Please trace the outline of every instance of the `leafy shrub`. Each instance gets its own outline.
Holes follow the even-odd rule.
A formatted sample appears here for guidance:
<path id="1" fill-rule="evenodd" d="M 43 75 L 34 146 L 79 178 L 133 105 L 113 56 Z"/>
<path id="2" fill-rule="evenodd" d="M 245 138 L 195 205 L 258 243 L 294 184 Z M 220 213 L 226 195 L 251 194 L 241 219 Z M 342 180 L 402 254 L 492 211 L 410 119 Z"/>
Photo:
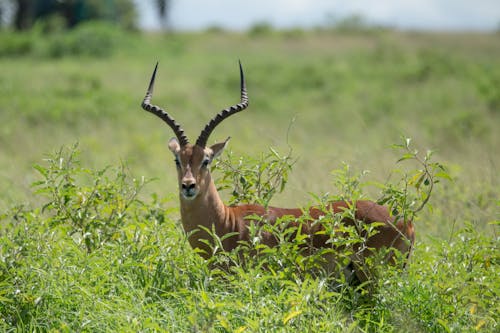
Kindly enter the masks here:
<path id="1" fill-rule="evenodd" d="M 224 239 L 234 235 L 225 235 L 222 239 L 218 239 L 213 230 L 204 230 L 213 235 L 212 249 L 214 266 L 224 266 L 228 264 L 245 267 L 249 264 L 254 267 L 265 267 L 281 277 L 292 279 L 314 276 L 322 276 L 327 279 L 333 278 L 333 284 L 343 286 L 345 282 L 353 277 L 346 271 L 347 275 L 331 274 L 342 271 L 355 258 L 360 258 L 356 262 L 357 269 L 362 271 L 369 280 L 362 287 L 363 292 L 374 293 L 378 274 L 381 268 L 387 266 L 388 251 L 380 251 L 367 259 L 360 253 L 366 248 L 367 239 L 376 234 L 378 224 L 356 223 L 354 204 L 341 213 L 333 214 L 328 207 L 329 202 L 341 200 L 354 203 L 365 198 L 363 187 L 367 185 L 362 179 L 364 173 L 353 175 L 347 165 L 343 169 L 334 171 L 334 183 L 341 192 L 336 195 L 315 196 L 312 205 L 303 207 L 303 211 L 308 212 L 311 206 L 324 210 L 324 216 L 313 223 L 319 223 L 324 227 L 322 232 L 330 236 L 329 248 L 311 250 L 311 237 L 302 233 L 302 226 L 312 220 L 306 213 L 299 219 L 287 216 L 282 217 L 274 224 L 270 224 L 258 215 L 254 217 L 255 221 L 250 227 L 250 245 L 242 242 L 240 248 L 232 254 L 219 253 Z M 231 203 L 259 203 L 267 207 L 273 195 L 283 190 L 293 162 L 289 153 L 283 157 L 272 148 L 267 155 L 263 155 L 258 159 L 240 158 L 235 160 L 230 152 L 215 165 L 223 168 L 223 177 L 216 182 L 223 185 L 219 189 L 231 189 Z M 398 162 L 410 160 L 418 163 L 421 169 L 403 172 L 399 171 L 401 178 L 398 184 L 376 184 L 381 188 L 382 196 L 378 202 L 388 205 L 396 220 L 402 218 L 406 221 L 415 219 L 416 214 L 426 206 L 431 196 L 434 185 L 442 179 L 451 179 L 441 164 L 431 160 L 433 153 L 429 151 L 423 158 L 410 146 L 411 139 L 404 139 L 403 143 L 394 146 L 402 151 Z M 272 235 L 277 241 L 277 246 L 272 248 L 260 243 L 264 233 Z M 334 256 L 337 267 L 325 269 L 326 258 Z M 347 226 L 341 222 L 345 218 L 355 221 L 355 225 Z M 244 258 L 250 258 L 257 258 L 250 263 Z"/>
<path id="2" fill-rule="evenodd" d="M 26 33 L 10 32 L 0 32 L 0 57 L 5 56 L 13 56 L 34 54 L 41 57 L 58 58 L 68 56 L 107 57 L 113 54 L 116 48 L 125 40 L 119 27 L 108 23 L 100 22 L 87 22 L 79 25 L 75 28 L 71 30 L 57 29 L 47 28 L 47 24 L 39 24 L 31 31 Z"/>
<path id="3" fill-rule="evenodd" d="M 80 24 L 74 29 L 64 33 L 57 33 L 47 36 L 46 41 L 40 46 L 43 54 L 50 57 L 75 56 L 105 57 L 111 55 L 119 39 L 121 38 L 119 29 L 113 25 L 101 22 L 89 22 Z"/>
<path id="4" fill-rule="evenodd" d="M 419 245 L 406 272 L 381 265 L 377 257 L 362 264 L 369 268 L 384 267 L 371 277 L 372 286 L 354 289 L 346 284 L 345 277 L 328 275 L 318 263 L 342 245 L 339 268 L 346 264 L 347 255 L 361 239 L 353 230 L 350 239 L 333 239 L 332 249 L 310 254 L 303 247 L 309 241 L 297 228 L 286 227 L 292 220 L 284 218 L 277 225 L 265 225 L 263 230 L 274 233 L 281 241 L 278 247 L 270 248 L 259 243 L 260 227 L 251 226 L 251 244 L 242 243 L 238 251 L 227 254 L 213 249 L 217 254 L 207 264 L 192 252 L 179 226 L 169 216 L 169 201 L 153 196 L 150 202 L 138 201 L 139 192 L 147 182 L 131 179 L 122 167 L 94 171 L 80 167 L 77 148 L 73 147 L 59 151 L 49 157 L 44 165 L 36 166 L 42 178 L 33 185 L 45 202 L 34 208 L 16 207 L 0 215 L 0 328 L 6 331 L 125 331 L 167 330 L 184 331 L 297 331 L 313 330 L 321 332 L 366 331 L 494 331 L 498 326 L 497 302 L 498 259 L 496 255 L 498 238 L 480 234 L 472 224 L 452 234 L 449 240 L 433 240 L 426 246 Z M 266 195 L 265 203 L 278 191 L 291 166 L 291 158 L 273 151 L 257 160 L 235 160 L 230 154 L 219 164 L 228 183 L 244 177 L 251 196 L 245 197 L 236 191 L 235 200 L 252 200 L 257 193 Z M 439 178 L 434 172 L 445 172 L 426 157 L 418 162 L 423 169 L 408 172 L 402 179 L 411 200 L 406 199 L 397 205 L 413 211 L 426 203 L 431 191 L 425 190 L 426 195 L 419 194 L 425 186 L 425 179 L 417 182 L 424 173 L 430 183 Z M 317 196 L 313 205 L 320 206 L 332 199 L 363 199 L 364 173 L 356 174 L 347 166 L 335 172 L 335 183 L 341 192 L 337 197 Z M 414 161 L 418 157 L 405 141 L 401 160 Z M 333 226 L 342 216 L 326 216 L 325 223 Z M 220 247 L 223 240 L 215 238 L 214 247 Z M 280 170 L 273 174 L 261 165 Z M 241 165 L 242 172 L 231 163 Z M 399 203 L 399 194 L 393 200 Z"/>
<path id="5" fill-rule="evenodd" d="M 376 309 L 402 327 L 412 327 L 413 331 L 445 332 L 464 331 L 482 331 L 495 332 L 499 324 L 497 299 L 499 267 L 498 256 L 498 236 L 485 236 L 470 222 L 467 226 L 456 231 L 447 240 L 433 239 L 425 246 L 418 247 L 406 275 L 387 274 L 381 281 L 380 296 Z M 493 222 L 491 227 L 498 227 L 498 222 Z"/>
<path id="6" fill-rule="evenodd" d="M 158 288 L 171 289 L 170 281 L 181 287 L 185 283 L 192 287 L 191 281 L 178 273 L 176 261 L 180 257 L 185 265 L 187 257 L 178 253 L 178 242 L 164 225 L 166 210 L 155 195 L 147 206 L 137 199 L 138 194 L 147 181 L 131 179 L 124 168 L 107 168 L 96 171 L 81 167 L 76 146 L 61 150 L 48 157 L 45 164 L 35 166 L 42 179 L 34 183 L 35 191 L 45 199 L 36 208 L 16 207 L 0 214 L 0 331 L 42 331 L 51 329 L 65 331 L 101 331 L 108 327 L 115 331 L 123 330 L 128 326 L 140 330 L 150 326 L 112 320 L 105 323 L 93 316 L 99 312 L 100 304 L 123 304 L 128 290 L 142 290 L 148 299 L 156 298 Z M 171 273 L 180 278 L 174 280 Z M 94 309 L 87 308 L 91 303 Z"/>
<path id="7" fill-rule="evenodd" d="M 146 182 L 144 179 L 130 181 L 126 175 L 124 167 L 114 171 L 114 175 L 109 179 L 110 168 L 106 168 L 96 171 L 80 168 L 75 145 L 67 152 L 62 149 L 53 156 L 46 160 L 48 166 L 36 165 L 35 168 L 43 178 L 33 184 L 37 189 L 36 193 L 42 194 L 48 197 L 48 201 L 42 208 L 42 212 L 50 213 L 49 226 L 61 224 L 67 225 L 69 234 L 86 248 L 89 253 L 114 238 L 128 216 L 127 211 L 131 205 L 138 204 L 137 195 Z"/>
<path id="8" fill-rule="evenodd" d="M 222 169 L 222 177 L 215 181 L 218 186 L 218 190 L 231 190 L 230 204 L 247 203 L 256 203 L 267 206 L 274 195 L 283 191 L 286 185 L 288 177 L 294 162 L 291 157 L 291 151 L 287 154 L 282 156 L 274 149 L 270 147 L 270 151 L 266 154 L 261 155 L 258 159 L 247 156 L 243 157 L 235 158 L 231 152 L 225 155 L 227 157 L 218 159 L 214 165 L 214 169 Z"/>
<path id="9" fill-rule="evenodd" d="M 392 211 L 392 214 L 405 220 L 413 220 L 418 212 L 422 210 L 429 202 L 434 186 L 442 180 L 453 180 L 441 163 L 432 161 L 434 152 L 429 149 L 423 157 L 420 156 L 419 151 L 411 147 L 411 139 L 405 137 L 402 144 L 394 144 L 393 148 L 398 149 L 402 154 L 397 163 L 410 160 L 417 163 L 421 168 L 408 173 L 401 170 L 393 170 L 402 176 L 398 183 L 394 184 L 389 183 L 385 184 L 379 184 L 383 196 L 377 201 L 381 204 L 387 204 Z"/>

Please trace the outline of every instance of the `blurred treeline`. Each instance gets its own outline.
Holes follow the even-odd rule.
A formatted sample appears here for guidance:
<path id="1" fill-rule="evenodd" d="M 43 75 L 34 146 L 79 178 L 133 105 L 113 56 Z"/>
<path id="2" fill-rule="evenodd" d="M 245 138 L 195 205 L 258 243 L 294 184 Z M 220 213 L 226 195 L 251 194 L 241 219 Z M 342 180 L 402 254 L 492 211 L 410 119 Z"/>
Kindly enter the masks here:
<path id="1" fill-rule="evenodd" d="M 136 3 L 132 0 L 0 0 L 0 20 L 5 33 L 0 33 L 0 56 L 9 56 L 30 55 L 53 58 L 70 55 L 108 56 L 115 44 L 118 43 L 123 32 L 132 32 L 138 29 L 137 25 L 138 15 Z M 154 0 L 155 8 L 162 22 L 166 22 L 170 0 Z"/>
<path id="2" fill-rule="evenodd" d="M 138 17 L 137 2 L 132 0 L 0 0 L 0 20 L 2 29 L 0 29 L 0 57 L 31 56 L 37 58 L 59 58 L 67 56 L 80 56 L 103 57 L 111 55 L 118 45 L 133 48 L 131 37 L 138 32 Z M 327 15 L 325 24 L 314 29 L 317 32 L 323 30 L 334 30 L 341 33 L 376 33 L 389 28 L 371 25 L 361 15 L 354 15 L 343 18 L 339 18 Z M 149 0 L 154 4 L 154 8 L 160 20 L 161 28 L 165 30 L 171 28 L 169 21 L 169 14 L 171 7 L 171 0 Z M 247 31 L 249 36 L 258 37 L 268 36 L 277 32 L 270 23 L 257 21 Z M 291 38 L 303 36 L 307 31 L 298 28 L 280 32 Z M 206 33 L 224 33 L 225 29 L 219 26 L 211 26 L 206 29 Z"/>
<path id="3" fill-rule="evenodd" d="M 120 26 L 128 30 L 133 30 L 137 29 L 137 14 L 136 3 L 132 0 L 0 0 L 0 18 L 2 23 L 19 31 L 31 29 L 41 24 L 47 30 L 64 28 L 69 29 L 74 28 L 80 24 L 93 20 L 97 20 L 111 22 Z M 156 10 L 162 21 L 166 20 L 170 2 L 169 0 L 153 0 Z"/>

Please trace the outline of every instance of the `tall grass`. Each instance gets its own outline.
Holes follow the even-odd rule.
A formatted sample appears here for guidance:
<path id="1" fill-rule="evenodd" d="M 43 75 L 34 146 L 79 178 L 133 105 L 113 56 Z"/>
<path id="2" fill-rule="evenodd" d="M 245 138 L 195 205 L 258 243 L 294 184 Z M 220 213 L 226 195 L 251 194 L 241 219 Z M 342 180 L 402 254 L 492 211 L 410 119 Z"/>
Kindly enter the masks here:
<path id="1" fill-rule="evenodd" d="M 252 249 L 243 247 L 240 253 L 218 254 L 207 264 L 190 248 L 177 220 L 177 209 L 165 209 L 172 198 L 161 199 L 156 194 L 145 200 L 139 200 L 137 195 L 143 185 L 122 168 L 110 168 L 94 171 L 82 166 L 74 149 L 56 151 L 44 164 L 36 166 L 41 178 L 35 185 L 44 204 L 34 208 L 16 207 L 1 215 L 0 326 L 4 331 L 242 331 L 310 331 L 333 332 L 356 331 L 466 331 L 483 330 L 494 331 L 498 324 L 498 275 L 497 240 L 480 233 L 470 224 L 453 232 L 449 240 L 432 239 L 417 245 L 412 261 L 405 272 L 396 266 L 386 266 L 370 281 L 377 283 L 369 289 L 352 287 L 344 281 L 317 271 L 312 261 L 302 255 L 299 248 L 301 239 L 291 240 L 286 232 L 280 235 L 290 240 L 273 249 L 257 247 L 262 254 L 258 257 L 251 257 Z M 357 191 L 352 178 L 344 175 L 337 181 L 348 186 L 348 192 Z M 229 261 L 233 263 L 228 270 L 217 268 Z M 230 175 L 240 170 L 226 169 Z M 242 254 L 245 262 L 238 261 Z M 245 163 L 243 169 L 251 167 Z"/>

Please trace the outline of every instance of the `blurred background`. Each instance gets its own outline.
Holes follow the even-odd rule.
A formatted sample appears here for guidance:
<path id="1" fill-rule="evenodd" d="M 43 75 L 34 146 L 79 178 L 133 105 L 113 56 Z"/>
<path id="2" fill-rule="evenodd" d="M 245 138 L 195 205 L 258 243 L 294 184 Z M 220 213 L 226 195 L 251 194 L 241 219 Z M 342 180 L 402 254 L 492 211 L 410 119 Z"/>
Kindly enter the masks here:
<path id="1" fill-rule="evenodd" d="M 30 184 L 40 178 L 32 165 L 42 163 L 47 154 L 79 142 L 82 164 L 94 168 L 124 163 L 135 177 L 157 178 L 144 192 L 176 197 L 175 169 L 165 143 L 173 134 L 162 122 L 141 110 L 140 105 L 155 61 L 161 62 L 153 101 L 169 111 L 183 125 L 192 142 L 206 122 L 220 110 L 239 101 L 237 59 L 242 61 L 248 81 L 251 108 L 221 124 L 210 139 L 216 141 L 232 136 L 230 147 L 236 156 L 258 156 L 272 147 L 286 154 L 291 148 L 296 161 L 287 190 L 272 201 L 273 205 L 300 206 L 310 200 L 310 193 L 337 192 L 331 181 L 331 171 L 349 163 L 354 173 L 370 170 L 366 181 L 383 182 L 395 179 L 395 169 L 407 167 L 396 163 L 399 156 L 389 147 L 409 136 L 420 151 L 435 150 L 437 159 L 448 167 L 455 181 L 443 184 L 432 201 L 434 209 L 431 215 L 420 215 L 427 233 L 440 234 L 456 221 L 471 221 L 484 228 L 498 213 L 498 194 L 500 79 L 500 4 L 496 1 L 360 1 L 294 0 L 238 2 L 228 1 L 165 0 L 161 1 L 98 0 L 1 0 L 0 6 L 0 209 L 42 200 L 34 195 Z M 367 195 L 375 198 L 379 195 L 375 186 Z"/>
<path id="2" fill-rule="evenodd" d="M 208 2 L 199 0 L 144 0 L 107 0 L 103 1 L 81 0 L 2 0 L 0 4 L 3 26 L 13 26 L 17 29 L 29 29 L 39 20 L 54 16 L 60 16 L 70 28 L 86 20 L 103 19 L 119 23 L 126 27 L 150 30 L 170 29 L 181 30 L 202 30 L 215 27 L 233 30 L 245 30 L 259 22 L 265 22 L 276 28 L 309 28 L 332 24 L 361 23 L 403 29 L 434 30 L 461 30 L 492 31 L 498 28 L 500 17 L 500 5 L 495 0 L 463 1 L 441 0 L 407 1 L 385 0 L 375 4 L 367 0 L 362 0 L 351 2 L 323 0 L 282 0 L 270 1 L 258 0 L 250 2 L 237 2 L 229 0 L 217 0 Z"/>

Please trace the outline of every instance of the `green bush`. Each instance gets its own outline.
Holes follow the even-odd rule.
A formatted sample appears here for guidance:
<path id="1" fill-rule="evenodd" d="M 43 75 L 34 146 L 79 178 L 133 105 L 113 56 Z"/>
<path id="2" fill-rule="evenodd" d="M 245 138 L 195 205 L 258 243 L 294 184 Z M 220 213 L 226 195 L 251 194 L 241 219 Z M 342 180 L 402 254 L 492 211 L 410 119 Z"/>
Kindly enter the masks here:
<path id="1" fill-rule="evenodd" d="M 39 57 L 58 58 L 67 56 L 104 57 L 112 56 L 117 47 L 123 44 L 125 39 L 122 31 L 118 26 L 108 23 L 96 21 L 90 21 L 81 24 L 71 30 L 51 28 L 47 29 L 45 24 L 39 24 L 31 32 L 0 32 L 0 57 L 27 55 L 33 54 Z"/>
<path id="2" fill-rule="evenodd" d="M 193 252 L 176 219 L 178 209 L 171 209 L 172 203 L 155 195 L 148 199 L 141 198 L 140 191 L 147 182 L 134 180 L 123 167 L 95 171 L 81 167 L 75 146 L 51 154 L 44 164 L 35 166 L 41 178 L 34 184 L 36 193 L 43 197 L 43 204 L 33 207 L 15 207 L 0 215 L 0 329 L 7 332 L 22 331 L 235 331 L 240 332 L 291 331 L 342 332 L 349 331 L 390 332 L 495 331 L 499 321 L 497 300 L 499 267 L 497 237 L 483 235 L 471 224 L 453 233 L 448 240 L 433 240 L 427 245 L 418 243 L 412 260 L 406 272 L 397 267 L 382 266 L 375 260 L 365 264 L 370 267 L 381 267 L 368 294 L 365 288 L 354 288 L 348 285 L 342 276 L 332 276 L 321 270 L 318 264 L 326 252 L 306 253 L 303 246 L 308 239 L 297 229 L 285 227 L 290 220 L 284 217 L 280 224 L 263 226 L 282 240 L 279 246 L 270 248 L 258 243 L 259 228 L 251 226 L 252 244 L 242 243 L 237 251 L 226 253 L 215 250 L 216 255 L 207 263 Z M 236 201 L 253 200 L 257 194 L 266 196 L 265 204 L 281 187 L 291 165 L 290 154 L 283 156 L 274 151 L 256 160 L 236 159 L 230 154 L 217 165 L 223 169 L 223 178 L 239 187 L 243 182 L 252 195 L 245 197 L 236 192 Z M 342 191 L 336 198 L 362 199 L 365 182 L 347 167 L 335 172 L 335 182 Z M 437 180 L 429 159 L 415 160 L 418 155 L 402 153 L 402 158 L 428 169 L 428 182 Z M 402 177 L 405 186 L 419 193 L 418 180 L 423 171 L 415 170 Z M 417 203 L 407 209 L 414 209 L 426 201 L 427 196 L 415 195 Z M 315 205 L 324 205 L 332 196 L 322 196 L 315 199 Z M 352 239 L 344 239 L 343 247 L 361 240 L 353 233 Z M 342 216 L 327 216 L 327 224 Z M 216 248 L 223 239 L 214 238 Z M 410 147 L 404 143 L 403 151 Z"/>
<path id="3" fill-rule="evenodd" d="M 41 53 L 49 57 L 76 56 L 105 57 L 112 54 L 121 37 L 121 33 L 118 27 L 108 23 L 100 22 L 89 22 L 78 25 L 75 29 L 62 33 L 49 34 L 46 38 L 40 45 Z"/>
<path id="4" fill-rule="evenodd" d="M 22 56 L 31 53 L 33 50 L 33 38 L 32 34 L 26 33 L 16 33 L 4 31 L 0 30 L 0 57 L 7 57 Z"/>
<path id="5" fill-rule="evenodd" d="M 214 169 L 222 169 L 223 173 L 221 177 L 215 181 L 219 190 L 231 190 L 231 197 L 228 204 L 251 203 L 256 203 L 267 206 L 274 195 L 283 191 L 286 185 L 288 177 L 294 162 L 291 156 L 291 150 L 284 156 L 271 147 L 267 154 L 262 154 L 259 159 L 248 156 L 236 158 L 230 151 L 224 158 L 218 159 L 214 165 Z"/>
<path id="6" fill-rule="evenodd" d="M 249 36 L 255 37 L 262 36 L 267 36 L 273 34 L 275 31 L 273 27 L 270 23 L 264 21 L 262 22 L 258 22 L 251 26 L 249 30 L 248 31 Z"/>
<path id="7" fill-rule="evenodd" d="M 50 215 L 46 222 L 51 226 L 61 224 L 65 224 L 70 235 L 90 253 L 112 239 L 116 237 L 120 227 L 124 225 L 126 220 L 130 218 L 128 211 L 132 205 L 138 204 L 137 197 L 141 189 L 146 183 L 144 179 L 137 180 L 128 178 L 124 167 L 114 171 L 112 176 L 108 176 L 111 170 L 107 168 L 97 171 L 81 168 L 77 156 L 76 145 L 66 152 L 62 149 L 52 157 L 45 160 L 48 166 L 36 165 L 35 168 L 43 178 L 33 184 L 38 194 L 42 194 L 48 198 L 48 202 L 43 205 L 42 210 Z"/>
<path id="8" fill-rule="evenodd" d="M 380 295 L 376 309 L 402 326 L 407 325 L 414 331 L 442 332 L 481 331 L 495 332 L 499 324 L 498 292 L 500 285 L 497 278 L 500 273 L 498 251 L 498 236 L 485 236 L 470 222 L 467 226 L 452 233 L 448 240 L 434 239 L 426 246 L 418 246 L 407 273 L 401 276 L 390 274 L 381 280 Z M 491 228 L 496 228 L 499 222 L 492 222 Z"/>
<path id="9" fill-rule="evenodd" d="M 335 270 L 339 272 L 350 263 L 358 248 L 363 248 L 368 238 L 376 234 L 377 224 L 366 225 L 362 223 L 351 226 L 344 225 L 341 220 L 348 218 L 355 221 L 355 204 L 341 213 L 334 214 L 328 210 L 328 203 L 337 200 L 353 202 L 366 199 L 363 188 L 371 184 L 363 180 L 364 172 L 359 175 L 354 175 L 347 164 L 343 169 L 333 171 L 334 185 L 340 192 L 334 195 L 313 196 L 313 203 L 301 209 L 306 213 L 312 206 L 324 210 L 324 217 L 313 223 L 321 223 L 326 234 L 330 236 L 330 248 L 311 251 L 309 246 L 312 238 L 302 233 L 302 226 L 312 219 L 306 214 L 300 220 L 287 216 L 281 218 L 274 224 L 270 224 L 257 215 L 255 220 L 250 229 L 250 243 L 241 243 L 241 247 L 232 254 L 220 254 L 212 259 L 216 266 L 224 266 L 228 263 L 246 268 L 248 264 L 254 267 L 263 267 L 282 277 L 291 279 L 320 276 L 338 286 L 346 286 L 346 280 L 353 277 L 336 274 L 331 276 L 332 271 L 325 271 L 322 265 L 328 255 L 336 258 L 337 266 Z M 290 151 L 283 156 L 271 148 L 270 153 L 261 155 L 259 159 L 242 157 L 236 160 L 231 152 L 220 159 L 215 166 L 223 169 L 222 178 L 216 181 L 220 190 L 230 190 L 231 196 L 230 203 L 257 203 L 267 206 L 274 194 L 283 191 L 293 164 Z M 416 216 L 429 202 L 435 185 L 444 179 L 451 180 L 443 165 L 432 161 L 433 152 L 429 151 L 422 157 L 411 145 L 411 140 L 405 137 L 402 144 L 393 145 L 401 156 L 397 163 L 411 161 L 421 168 L 414 170 L 394 170 L 401 177 L 398 183 L 376 184 L 381 192 L 380 204 L 387 204 L 396 219 L 415 220 Z M 359 290 L 363 293 L 374 294 L 380 270 L 387 266 L 387 251 L 382 251 L 369 258 L 362 257 L 356 263 L 369 279 Z M 215 241 L 208 244 L 212 249 L 213 254 L 220 252 L 224 238 L 218 239 L 213 230 L 204 230 L 213 235 Z M 278 242 L 278 246 L 271 248 L 261 243 L 262 233 L 271 234 Z M 244 258 L 253 257 L 258 254 L 257 258 L 250 263 Z"/>

